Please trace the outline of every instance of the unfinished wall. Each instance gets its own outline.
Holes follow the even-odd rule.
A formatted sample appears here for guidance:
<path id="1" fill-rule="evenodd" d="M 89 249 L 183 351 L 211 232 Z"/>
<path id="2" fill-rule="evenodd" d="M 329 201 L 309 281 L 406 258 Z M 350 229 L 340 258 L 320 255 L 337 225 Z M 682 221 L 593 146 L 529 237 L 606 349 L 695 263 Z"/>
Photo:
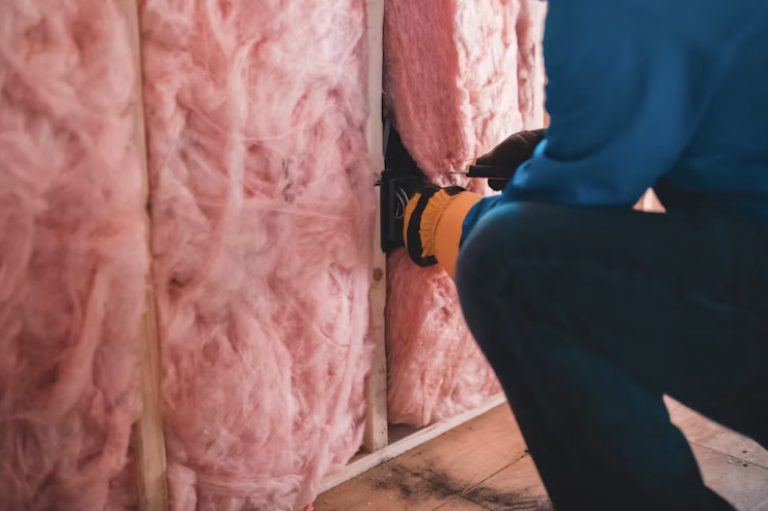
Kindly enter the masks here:
<path id="1" fill-rule="evenodd" d="M 134 474 L 127 466 L 130 430 L 140 411 L 137 376 L 140 317 L 143 311 L 148 252 L 145 230 L 141 167 L 134 136 L 135 72 L 125 21 L 115 2 L 102 0 L 62 0 L 54 2 L 3 0 L 0 9 L 0 510 L 82 510 L 125 509 L 134 504 Z"/>
<path id="2" fill-rule="evenodd" d="M 363 379 L 369 367 L 368 301 L 375 193 L 363 127 L 368 113 L 364 1 L 348 0 L 329 8 L 307 0 L 288 0 L 265 3 L 146 0 L 140 3 L 145 103 L 150 158 L 152 261 L 160 317 L 162 410 L 166 428 L 171 505 L 174 510 L 297 509 L 310 502 L 322 477 L 347 462 L 360 445 L 364 412 Z M 11 0 L 0 4 L 0 327 L 0 510 L 90 510 L 135 508 L 135 467 L 129 460 L 129 435 L 141 412 L 138 383 L 149 254 L 145 203 L 136 120 L 137 77 L 124 9 L 136 9 L 134 2 L 67 0 L 54 2 Z"/>
<path id="3" fill-rule="evenodd" d="M 167 431 L 171 497 L 174 510 L 289 510 L 310 503 L 321 477 L 344 464 L 360 445 L 364 413 L 363 380 L 368 367 L 368 295 L 373 226 L 374 172 L 369 166 L 363 127 L 367 114 L 364 1 L 346 0 L 330 4 L 305 0 L 285 0 L 260 3 L 146 0 L 142 10 L 145 86 L 152 189 L 154 240 L 153 260 L 161 326 L 163 411 Z"/>
<path id="4" fill-rule="evenodd" d="M 368 302 L 375 191 L 364 136 L 367 105 L 364 1 L 275 0 L 264 2 L 184 0 L 139 1 L 151 192 L 152 266 L 160 322 L 162 414 L 166 429 L 171 505 L 174 510 L 295 510 L 311 501 L 321 478 L 344 464 L 359 447 L 364 417 L 363 380 L 369 367 Z M 114 0 L 7 0 L 0 5 L 0 348 L 0 509 L 132 509 L 136 504 L 129 438 L 141 407 L 137 389 L 141 327 L 149 262 L 142 173 L 134 123 L 136 88 L 126 21 Z M 408 148 L 436 181 L 513 131 L 540 122 L 534 43 L 539 32 L 526 0 L 416 2 L 387 0 L 388 99 Z M 390 411 L 395 421 L 421 424 L 467 409 L 499 388 L 463 325 L 451 282 L 436 272 L 417 269 L 397 253 L 390 262 L 389 338 L 391 359 Z"/>
<path id="5" fill-rule="evenodd" d="M 409 0 L 387 0 L 385 16 L 386 100 L 406 147 L 429 177 L 438 184 L 454 183 L 471 186 L 475 191 L 484 191 L 484 184 L 477 182 L 470 183 L 451 174 L 515 131 L 540 127 L 543 123 L 543 68 L 538 48 L 542 33 L 545 4 L 536 0 L 443 0 L 432 2 L 413 2 Z M 423 425 L 473 407 L 500 389 L 490 369 L 465 326 L 453 284 L 448 277 L 435 269 L 426 271 L 415 266 L 403 252 L 390 257 L 387 326 L 389 366 L 389 416 L 391 421 Z"/>

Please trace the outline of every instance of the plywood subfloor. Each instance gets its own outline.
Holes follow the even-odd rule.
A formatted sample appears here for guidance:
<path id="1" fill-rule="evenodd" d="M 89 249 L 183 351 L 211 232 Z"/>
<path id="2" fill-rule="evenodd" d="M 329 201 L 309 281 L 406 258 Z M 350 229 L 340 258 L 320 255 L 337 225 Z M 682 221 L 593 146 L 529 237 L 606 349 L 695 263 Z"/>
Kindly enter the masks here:
<path id="1" fill-rule="evenodd" d="M 552 508 L 509 408 L 504 404 L 445 434 L 320 495 L 315 504 L 315 511 L 435 511 L 481 511 L 485 510 L 548 511 Z M 755 443 L 717 425 L 673 401 L 667 400 L 673 420 L 685 433 L 701 466 L 706 483 L 731 501 L 740 511 L 768 511 L 768 453 Z"/>

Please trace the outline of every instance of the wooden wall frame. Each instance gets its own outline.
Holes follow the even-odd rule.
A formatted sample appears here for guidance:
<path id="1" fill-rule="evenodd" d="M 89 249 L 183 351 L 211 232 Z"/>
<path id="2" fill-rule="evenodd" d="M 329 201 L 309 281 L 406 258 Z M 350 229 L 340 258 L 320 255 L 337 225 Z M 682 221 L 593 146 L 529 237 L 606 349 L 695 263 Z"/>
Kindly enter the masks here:
<path id="1" fill-rule="evenodd" d="M 386 257 L 380 247 L 380 231 L 375 223 L 373 271 L 370 293 L 371 321 L 371 336 L 374 343 L 373 365 L 366 386 L 367 413 L 363 449 L 339 472 L 328 476 L 321 485 L 320 492 L 326 491 L 368 470 L 426 442 L 472 419 L 505 402 L 504 396 L 500 394 L 491 397 L 480 407 L 419 429 L 400 426 L 391 430 L 387 416 L 387 370 L 385 324 L 386 284 Z M 384 169 L 382 121 L 383 65 L 383 36 L 384 0 L 366 0 L 367 41 L 369 50 L 368 79 L 369 113 L 366 125 L 366 132 L 371 168 L 379 171 Z M 377 202 L 376 220 L 380 213 Z"/>
<path id="2" fill-rule="evenodd" d="M 370 452 L 374 452 L 385 447 L 388 443 L 387 399 L 387 364 L 385 334 L 385 311 L 387 287 L 386 268 L 386 257 L 380 247 L 380 230 L 378 226 L 380 207 L 377 194 L 375 213 L 372 224 L 374 229 L 372 252 L 372 264 L 371 287 L 369 293 L 370 319 L 370 340 L 374 343 L 372 366 L 366 384 L 367 411 L 363 445 Z M 383 77 L 383 30 L 384 0 L 366 0 L 366 30 L 369 59 L 367 81 L 369 108 L 365 131 L 369 155 L 370 167 L 375 172 L 371 176 L 372 185 L 376 180 L 377 174 L 384 169 L 382 109 Z"/>
<path id="3" fill-rule="evenodd" d="M 372 367 L 366 382 L 365 395 L 367 406 L 363 444 L 360 452 L 339 472 L 328 476 L 318 490 L 322 492 L 418 446 L 504 402 L 503 394 L 494 396 L 478 408 L 420 429 L 401 426 L 390 429 L 387 413 L 387 366 L 385 324 L 385 308 L 387 296 L 386 257 L 380 248 L 379 205 L 377 201 L 373 223 L 372 270 L 369 294 L 370 320 L 369 341 L 373 344 Z M 140 511 L 166 511 L 170 509 L 168 489 L 166 446 L 161 410 L 160 379 L 161 371 L 158 314 L 151 271 L 147 278 L 147 309 L 142 320 L 140 389 L 144 405 L 142 415 L 131 434 L 137 462 L 137 485 Z M 365 130 L 370 162 L 372 187 L 384 165 L 382 111 L 383 73 L 383 34 L 384 0 L 365 0 L 369 60 L 367 82 L 369 109 Z M 147 205 L 146 226 L 151 256 L 151 223 L 149 215 L 149 190 L 148 153 L 143 104 L 139 0 L 116 0 L 125 17 L 136 71 L 135 143 L 140 152 L 143 175 L 143 201 Z"/>

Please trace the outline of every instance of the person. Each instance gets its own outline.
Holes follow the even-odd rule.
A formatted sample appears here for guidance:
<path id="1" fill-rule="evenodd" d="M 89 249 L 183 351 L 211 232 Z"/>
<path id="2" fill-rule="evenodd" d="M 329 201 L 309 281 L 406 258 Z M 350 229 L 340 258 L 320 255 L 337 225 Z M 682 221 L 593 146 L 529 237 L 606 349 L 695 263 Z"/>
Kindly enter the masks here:
<path id="1" fill-rule="evenodd" d="M 457 189 L 427 189 L 409 201 L 404 234 L 413 257 L 422 263 L 434 259 L 455 277 L 463 311 L 470 329 L 499 378 L 556 510 L 733 510 L 727 502 L 705 486 L 687 440 L 671 422 L 661 396 L 665 394 L 766 446 L 768 441 L 768 1 L 551 0 L 546 21 L 544 44 L 550 128 L 529 159 L 518 167 L 501 195 L 482 198 Z M 653 214 L 633 210 L 632 205 L 652 186 L 663 203 L 667 213 Z M 504 164 L 501 150 L 485 159 L 487 163 Z"/>

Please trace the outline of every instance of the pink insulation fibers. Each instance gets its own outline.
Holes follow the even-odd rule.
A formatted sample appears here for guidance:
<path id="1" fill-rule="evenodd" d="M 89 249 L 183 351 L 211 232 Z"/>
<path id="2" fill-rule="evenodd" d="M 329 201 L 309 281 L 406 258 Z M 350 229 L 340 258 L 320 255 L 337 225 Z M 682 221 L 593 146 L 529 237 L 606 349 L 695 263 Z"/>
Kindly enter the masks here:
<path id="1" fill-rule="evenodd" d="M 368 111 L 364 1 L 319 2 L 312 0 L 273 0 L 269 2 L 145 0 L 142 5 L 145 90 L 152 181 L 154 274 L 161 322 L 163 410 L 167 434 L 171 501 L 174 510 L 293 510 L 311 503 L 322 477 L 346 463 L 361 443 L 364 409 L 363 380 L 370 366 L 367 333 L 375 190 L 363 130 Z"/>
<path id="2" fill-rule="evenodd" d="M 493 373 L 466 327 L 453 282 L 438 268 L 422 269 L 411 263 L 405 251 L 399 251 L 390 256 L 389 267 L 390 271 L 387 327 L 389 368 L 389 394 L 388 413 L 390 421 L 421 426 L 480 405 L 491 395 L 501 391 Z M 397 303 L 398 299 L 407 303 Z"/>
<path id="3" fill-rule="evenodd" d="M 138 353 L 148 260 L 142 172 L 134 140 L 135 74 L 126 23 L 115 2 L 102 0 L 68 0 L 48 1 L 4 0 L 0 3 L 0 504 L 6 511 L 126 509 L 134 505 L 133 475 L 127 467 L 131 427 L 140 413 L 137 379 Z"/>
<path id="4" fill-rule="evenodd" d="M 460 168 L 514 132 L 543 126 L 543 69 L 539 48 L 543 28 L 544 4 L 536 0 L 441 0 L 437 2 L 415 2 L 408 0 L 389 0 L 386 5 L 385 28 L 386 95 L 389 107 L 406 147 L 429 177 L 437 183 L 457 182 L 468 185 L 449 173 Z M 452 280 L 438 270 L 426 271 L 413 265 L 404 254 L 397 254 L 388 261 L 390 279 L 387 312 L 387 326 L 389 369 L 389 416 L 391 421 L 421 426 L 476 406 L 500 389 L 493 374 L 465 326 Z M 483 184 L 475 182 L 470 184 L 474 190 L 483 190 Z"/>

